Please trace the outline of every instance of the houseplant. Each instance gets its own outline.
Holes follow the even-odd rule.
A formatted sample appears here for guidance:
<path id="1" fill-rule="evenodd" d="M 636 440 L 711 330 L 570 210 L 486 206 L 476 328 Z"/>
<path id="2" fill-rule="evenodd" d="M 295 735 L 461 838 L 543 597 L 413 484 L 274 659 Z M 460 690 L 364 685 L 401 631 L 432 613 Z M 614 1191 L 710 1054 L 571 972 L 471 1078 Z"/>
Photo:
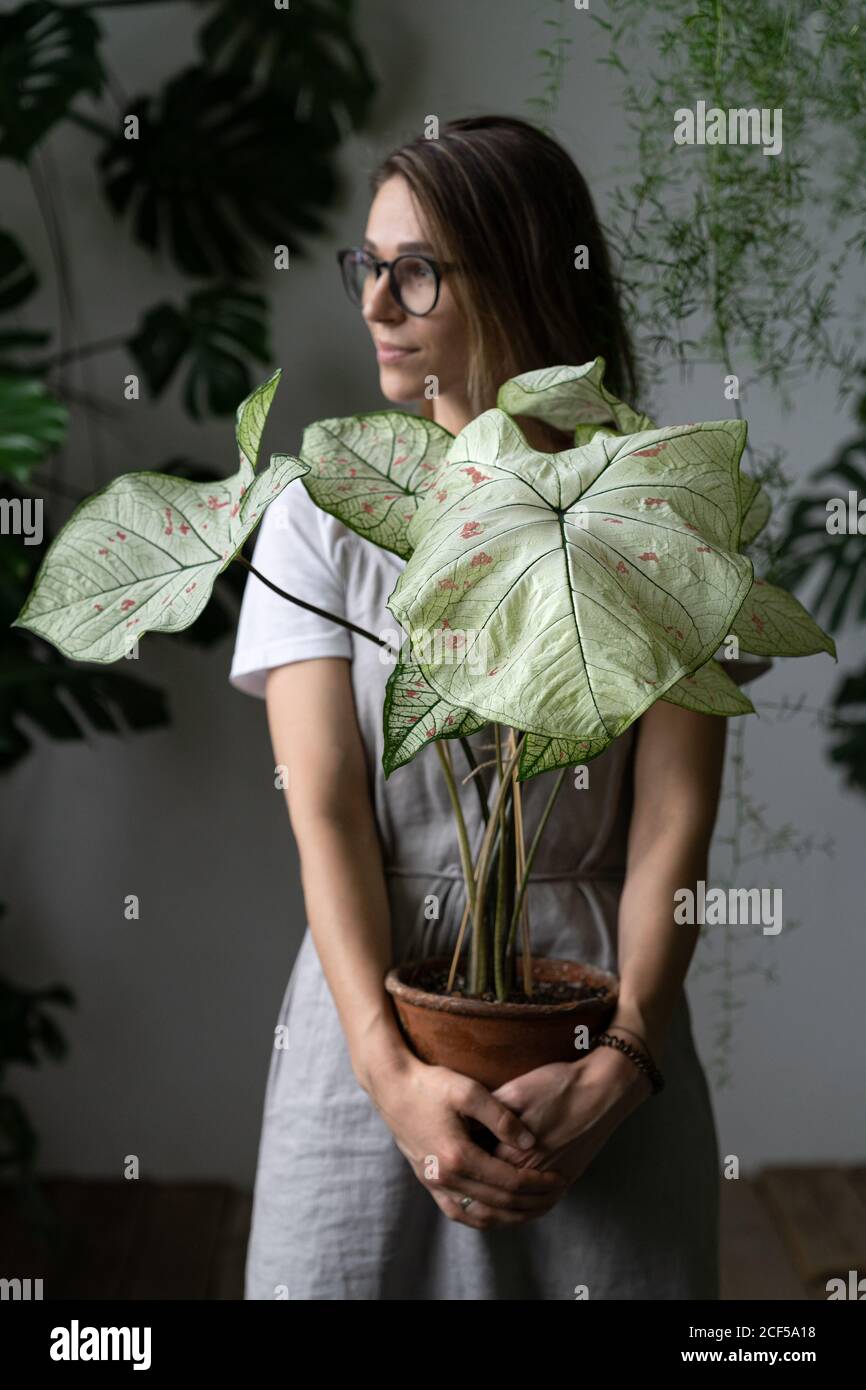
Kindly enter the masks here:
<path id="1" fill-rule="evenodd" d="M 597 1031 L 614 1004 L 616 981 L 570 962 L 532 962 L 525 894 L 535 854 L 568 767 L 599 755 L 657 699 L 728 717 L 754 709 L 713 655 L 726 640 L 758 656 L 836 653 L 834 644 L 792 595 L 758 578 L 743 550 L 766 524 L 770 504 L 757 483 L 739 471 L 747 425 L 737 420 L 658 427 L 605 390 L 603 358 L 592 362 L 525 373 L 502 385 L 496 404 L 454 436 L 428 419 L 394 409 L 317 422 L 306 429 L 299 457 L 274 454 L 269 467 L 257 473 L 260 443 L 279 371 L 237 409 L 238 474 L 211 485 L 147 472 L 122 476 L 78 507 L 47 553 L 16 624 L 39 633 L 72 659 L 115 661 L 147 630 L 177 631 L 190 625 L 204 608 L 217 575 L 239 554 L 268 504 L 299 476 L 315 502 L 357 533 L 407 561 L 387 605 L 408 635 L 387 683 L 384 705 L 384 769 L 387 777 L 434 742 L 453 807 L 466 891 L 464 918 L 450 965 L 436 982 L 437 962 L 411 962 L 386 981 L 418 1053 L 437 1061 L 471 1016 L 469 1071 L 486 1081 L 523 1070 L 510 1043 L 478 1056 L 477 1037 L 493 1024 L 496 1038 L 517 1011 L 534 1063 L 574 1055 L 576 1024 Z M 487 825 L 473 863 L 449 742 L 461 741 Z M 557 772 L 531 846 L 524 844 L 520 785 L 533 776 Z M 574 437 L 574 447 L 552 455 L 531 450 L 517 418 L 533 418 Z M 492 724 L 496 778 L 489 800 L 467 739 Z M 418 1020 L 435 1026 L 433 1043 L 413 1031 Z M 467 927 L 470 931 L 465 977 L 457 978 Z M 541 1022 L 554 1038 L 536 1047 Z"/>

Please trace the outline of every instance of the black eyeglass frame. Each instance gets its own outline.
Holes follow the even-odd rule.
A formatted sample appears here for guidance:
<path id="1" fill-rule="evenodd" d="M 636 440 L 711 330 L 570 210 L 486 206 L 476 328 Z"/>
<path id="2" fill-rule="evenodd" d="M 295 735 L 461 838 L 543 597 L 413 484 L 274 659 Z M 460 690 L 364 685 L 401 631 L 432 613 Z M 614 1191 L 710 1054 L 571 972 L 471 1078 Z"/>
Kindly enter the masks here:
<path id="1" fill-rule="evenodd" d="M 384 268 L 388 270 L 390 292 L 396 303 L 408 314 L 418 317 L 424 317 L 436 308 L 440 295 L 443 269 L 453 269 L 456 263 L 448 261 L 439 261 L 423 253 L 413 252 L 403 253 L 392 260 L 379 260 L 363 247 L 348 247 L 337 251 L 337 259 L 340 266 L 344 287 L 351 302 L 360 307 L 364 301 L 354 299 L 349 290 L 344 263 L 347 257 L 352 255 L 365 257 L 375 271 L 376 281 L 380 276 Z M 399 262 L 406 259 L 421 261 L 431 268 L 435 279 L 435 293 L 433 302 L 429 309 L 422 311 L 414 311 L 404 304 L 401 296 L 394 269 Z"/>

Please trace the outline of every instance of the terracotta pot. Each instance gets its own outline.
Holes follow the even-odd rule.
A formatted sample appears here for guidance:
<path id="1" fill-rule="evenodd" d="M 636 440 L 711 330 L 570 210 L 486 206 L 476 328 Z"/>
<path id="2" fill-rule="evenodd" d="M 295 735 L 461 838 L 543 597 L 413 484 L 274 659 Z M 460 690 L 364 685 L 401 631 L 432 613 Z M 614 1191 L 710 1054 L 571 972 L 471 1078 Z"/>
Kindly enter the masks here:
<path id="1" fill-rule="evenodd" d="M 615 1009 L 618 991 L 618 977 L 596 967 L 573 961 L 533 957 L 532 964 L 534 981 L 567 981 L 605 990 L 604 995 L 573 1002 L 537 1004 L 531 1003 L 500 1003 L 435 994 L 414 986 L 412 982 L 418 972 L 434 967 L 450 967 L 450 958 L 442 957 L 431 960 L 407 963 L 388 971 L 384 985 L 392 997 L 406 1039 L 418 1058 L 430 1064 L 441 1065 L 476 1079 L 492 1091 L 512 1078 L 554 1061 L 575 1061 L 582 1053 L 575 1049 L 575 1027 L 585 1023 L 591 1037 L 604 1030 Z"/>

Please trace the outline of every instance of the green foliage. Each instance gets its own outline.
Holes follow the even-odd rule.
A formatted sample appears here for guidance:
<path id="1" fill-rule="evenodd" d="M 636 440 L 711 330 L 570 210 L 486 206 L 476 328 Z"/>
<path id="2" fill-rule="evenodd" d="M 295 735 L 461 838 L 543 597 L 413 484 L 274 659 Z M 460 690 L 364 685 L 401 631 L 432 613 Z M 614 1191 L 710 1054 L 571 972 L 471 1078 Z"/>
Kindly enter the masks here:
<path id="1" fill-rule="evenodd" d="M 714 0 L 609 0 L 604 28 L 610 44 L 604 60 L 621 79 L 618 101 L 629 117 L 636 174 L 616 188 L 606 216 L 606 230 L 619 254 L 629 326 L 639 339 L 644 367 L 658 377 L 667 357 L 685 365 L 708 357 L 733 373 L 741 359 L 751 361 L 761 379 L 774 385 L 788 400 L 788 387 L 801 374 L 835 370 L 843 395 L 849 391 L 862 329 L 856 309 L 850 316 L 847 339 L 832 332 L 842 274 L 854 255 L 866 251 L 860 188 L 866 129 L 862 76 L 866 62 L 866 32 L 858 0 L 830 0 L 817 11 L 812 0 L 733 6 Z M 784 110 L 783 154 L 766 157 L 760 145 L 679 146 L 673 142 L 674 112 L 701 101 L 724 110 L 746 107 Z M 842 239 L 838 254 L 827 260 L 833 233 Z"/>
<path id="2" fill-rule="evenodd" d="M 324 126 L 328 120 L 336 121 L 345 131 L 364 122 L 377 86 L 354 32 L 355 0 L 301 0 L 275 16 L 274 7 L 237 0 L 200 0 L 215 11 L 199 32 L 201 51 L 213 68 L 254 77 L 267 88 L 292 93 L 298 108 L 313 125 Z"/>
<path id="3" fill-rule="evenodd" d="M 86 9 L 52 4 L 45 0 L 33 0 L 0 17 L 0 157 L 26 162 L 43 137 L 67 114 L 71 101 L 82 92 L 100 96 L 105 79 L 99 52 L 100 28 Z"/>
<path id="4" fill-rule="evenodd" d="M 248 277 L 254 270 L 253 246 L 272 257 L 274 244 L 286 244 L 291 252 L 302 252 L 302 236 L 323 231 L 322 209 L 332 204 L 338 186 L 330 158 L 341 135 L 331 119 L 308 122 L 288 118 L 287 93 L 243 86 L 234 73 L 214 73 L 199 67 L 187 69 L 169 81 L 158 100 L 146 95 L 133 100 L 129 114 L 139 117 L 141 138 L 128 140 L 120 130 L 99 156 L 106 195 L 117 215 L 131 213 L 133 234 L 147 249 L 169 253 L 184 273 L 196 276 Z"/>
<path id="5" fill-rule="evenodd" d="M 162 394 L 185 361 L 186 365 L 183 398 L 188 413 L 197 420 L 209 414 L 224 415 L 235 412 L 238 399 L 246 396 L 252 388 L 247 356 L 266 364 L 272 356 L 267 323 L 267 303 L 262 295 L 219 285 L 191 293 L 183 310 L 167 303 L 150 308 L 127 345 L 154 396 Z"/>

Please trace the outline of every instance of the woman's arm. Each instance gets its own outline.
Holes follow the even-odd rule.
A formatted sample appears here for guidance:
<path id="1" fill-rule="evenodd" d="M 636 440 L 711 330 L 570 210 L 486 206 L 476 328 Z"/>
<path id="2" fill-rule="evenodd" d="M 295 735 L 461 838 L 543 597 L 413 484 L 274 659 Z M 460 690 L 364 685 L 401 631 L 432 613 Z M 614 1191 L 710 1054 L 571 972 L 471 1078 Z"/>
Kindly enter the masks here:
<path id="1" fill-rule="evenodd" d="M 388 1069 L 400 1060 L 405 1048 L 382 981 L 391 963 L 390 915 L 377 829 L 367 788 L 367 771 L 346 658 L 332 657 L 293 663 L 270 670 L 265 683 L 268 719 L 275 760 L 287 769 L 286 802 L 300 857 L 301 877 L 310 931 L 339 1014 L 356 1077 L 366 1088 L 371 1070 Z"/>
<path id="2" fill-rule="evenodd" d="M 287 769 L 286 801 L 300 856 L 303 892 L 310 931 L 340 1019 L 356 1077 L 394 1134 L 398 1147 L 447 1216 L 470 1225 L 512 1224 L 544 1213 L 565 1189 L 557 1174 L 517 1174 L 513 1166 L 491 1156 L 473 1142 L 461 1117 L 473 1117 L 509 1144 L 534 1143 L 528 1128 L 484 1087 L 448 1069 L 423 1065 L 405 1046 L 383 979 L 392 962 L 390 915 L 377 826 L 369 792 L 365 751 L 357 722 L 349 661 L 341 656 L 296 662 L 269 671 L 266 684 L 267 711 L 275 760 Z M 476 1198 L 467 1212 L 457 1202 L 462 1193 Z M 430 1155 L 438 1163 L 438 1178 L 431 1175 Z"/>
<path id="3" fill-rule="evenodd" d="M 671 1016 L 699 936 L 699 926 L 674 922 L 675 890 L 694 887 L 699 879 L 707 879 L 709 847 L 717 814 L 722 777 L 727 725 L 727 718 L 689 711 L 659 700 L 640 718 L 634 766 L 634 804 L 629 833 L 626 877 L 618 911 L 618 969 L 621 990 L 613 1023 L 641 1035 L 662 1071 L 665 1039 Z"/>

